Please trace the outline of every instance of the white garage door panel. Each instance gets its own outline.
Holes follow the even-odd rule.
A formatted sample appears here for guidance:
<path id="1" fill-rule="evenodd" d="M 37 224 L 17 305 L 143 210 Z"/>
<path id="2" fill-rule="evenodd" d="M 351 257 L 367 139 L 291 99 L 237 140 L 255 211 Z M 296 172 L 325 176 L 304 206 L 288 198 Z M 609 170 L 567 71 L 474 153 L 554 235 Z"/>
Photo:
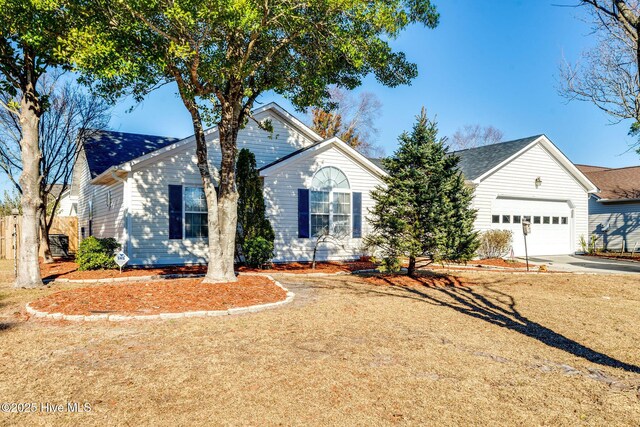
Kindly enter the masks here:
<path id="1" fill-rule="evenodd" d="M 547 201 L 504 198 L 497 198 L 492 205 L 492 228 L 512 230 L 513 236 L 513 248 L 515 256 L 524 256 L 525 252 L 524 239 L 521 221 L 526 217 L 530 217 L 531 223 L 531 234 L 527 236 L 528 255 L 549 255 L 568 254 L 573 252 L 572 245 L 572 210 L 567 202 L 559 201 Z M 499 216 L 499 222 L 495 222 L 494 214 Z"/>

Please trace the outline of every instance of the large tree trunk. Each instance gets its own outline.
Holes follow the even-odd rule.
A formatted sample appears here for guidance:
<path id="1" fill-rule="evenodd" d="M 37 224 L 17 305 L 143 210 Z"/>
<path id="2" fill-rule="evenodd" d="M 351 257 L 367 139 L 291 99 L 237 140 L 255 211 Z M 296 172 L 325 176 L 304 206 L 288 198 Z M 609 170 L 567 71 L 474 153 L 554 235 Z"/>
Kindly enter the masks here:
<path id="1" fill-rule="evenodd" d="M 223 197 L 218 204 L 218 198 L 208 159 L 208 151 L 201 117 L 196 102 L 189 93 L 189 90 L 179 84 L 180 94 L 184 104 L 191 116 L 196 144 L 196 152 L 198 168 L 200 172 L 207 204 L 208 220 L 208 248 L 209 256 L 207 273 L 203 281 L 205 283 L 218 283 L 233 282 L 237 280 L 234 271 L 234 255 L 235 227 L 230 238 L 228 234 L 229 226 L 221 226 L 230 220 L 235 223 L 237 219 L 237 194 L 235 200 Z"/>
<path id="2" fill-rule="evenodd" d="M 21 229 L 18 262 L 18 271 L 14 286 L 20 288 L 24 287 L 31 288 L 43 285 L 41 277 L 38 257 L 39 253 L 39 241 L 38 236 L 40 220 L 40 162 L 41 158 L 38 129 L 39 125 L 39 111 L 35 89 L 35 82 L 31 82 L 23 92 L 21 101 L 20 118 L 20 124 L 22 132 L 22 137 L 20 145 L 21 150 L 22 170 L 19 181 L 22 189 L 21 203 L 22 211 Z"/>
<path id="3" fill-rule="evenodd" d="M 235 245 L 235 240 L 237 228 L 237 218 L 238 194 L 235 179 L 235 169 L 237 149 L 237 136 L 240 125 L 239 120 L 241 109 L 239 101 L 236 106 L 231 103 L 223 105 L 221 118 L 218 127 L 222 155 L 220 171 L 219 198 L 219 204 L 218 208 L 220 227 L 220 244 L 222 251 L 222 265 L 225 279 L 235 281 L 234 265 Z"/>

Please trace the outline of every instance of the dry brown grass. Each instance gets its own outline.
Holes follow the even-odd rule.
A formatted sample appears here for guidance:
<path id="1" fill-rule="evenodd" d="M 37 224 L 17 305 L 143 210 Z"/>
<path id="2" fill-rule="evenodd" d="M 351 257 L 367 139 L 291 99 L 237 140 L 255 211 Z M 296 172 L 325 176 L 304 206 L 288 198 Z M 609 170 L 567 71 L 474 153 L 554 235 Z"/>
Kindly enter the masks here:
<path id="1" fill-rule="evenodd" d="M 90 414 L 34 415 L 0 415 L 0 424 L 33 425 L 558 425 L 640 425 L 640 401 L 632 387 L 639 384 L 640 285 L 636 276 L 531 275 L 464 272 L 465 281 L 476 286 L 431 286 L 428 278 L 409 287 L 367 283 L 363 278 L 344 276 L 322 278 L 280 277 L 281 282 L 298 294 L 294 303 L 281 309 L 240 316 L 149 322 L 82 324 L 15 319 L 25 302 L 55 290 L 13 291 L 6 282 L 0 286 L 0 340 L 0 395 L 3 401 L 90 402 L 93 410 Z"/>

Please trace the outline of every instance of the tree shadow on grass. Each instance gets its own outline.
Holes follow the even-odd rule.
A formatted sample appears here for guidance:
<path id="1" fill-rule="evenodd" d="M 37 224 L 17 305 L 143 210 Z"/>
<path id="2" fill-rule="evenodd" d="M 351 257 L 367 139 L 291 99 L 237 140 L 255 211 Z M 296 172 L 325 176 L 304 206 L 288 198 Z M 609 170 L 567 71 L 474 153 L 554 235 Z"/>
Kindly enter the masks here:
<path id="1" fill-rule="evenodd" d="M 525 317 L 518 311 L 515 299 L 506 293 L 485 286 L 481 288 L 487 290 L 489 294 L 482 294 L 456 277 L 433 273 L 428 273 L 420 277 L 413 279 L 403 276 L 379 276 L 376 280 L 382 280 L 390 287 L 399 292 L 391 294 L 372 287 L 369 292 L 381 293 L 419 300 L 438 306 L 448 307 L 458 312 L 486 322 L 512 330 L 539 341 L 551 347 L 559 349 L 594 363 L 604 366 L 623 369 L 629 372 L 640 374 L 640 367 L 623 362 L 585 346 Z"/>

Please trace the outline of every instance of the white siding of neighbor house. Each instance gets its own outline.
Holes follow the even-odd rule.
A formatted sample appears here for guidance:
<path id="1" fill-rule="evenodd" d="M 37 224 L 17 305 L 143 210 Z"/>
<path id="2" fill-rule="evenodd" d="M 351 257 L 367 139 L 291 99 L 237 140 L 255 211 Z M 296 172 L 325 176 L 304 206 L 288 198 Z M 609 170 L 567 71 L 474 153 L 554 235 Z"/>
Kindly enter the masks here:
<path id="1" fill-rule="evenodd" d="M 612 203 L 604 203 L 596 201 L 594 197 L 589 198 L 589 227 L 590 233 L 597 236 L 596 247 L 611 250 L 621 250 L 623 245 L 625 250 L 629 251 L 633 250 L 635 245 L 640 249 L 640 202 Z M 608 223 L 609 227 L 606 234 L 603 229 Z"/>
<path id="2" fill-rule="evenodd" d="M 475 223 L 477 229 L 482 231 L 494 228 L 491 223 L 492 207 L 497 196 L 519 198 L 526 198 L 534 200 L 568 200 L 573 207 L 572 229 L 573 239 L 573 251 L 580 250 L 579 240 L 581 236 L 588 237 L 588 196 L 587 191 L 542 145 L 538 143 L 486 178 L 476 187 L 473 205 L 478 211 L 478 216 Z M 536 189 L 535 182 L 537 177 L 541 178 L 542 184 Z"/>
<path id="3" fill-rule="evenodd" d="M 84 226 L 85 232 L 85 237 L 88 236 L 88 203 L 90 195 L 91 178 L 84 149 L 79 154 L 78 158 L 74 167 L 71 190 L 71 195 L 77 197 L 78 203 L 77 207 L 78 227 L 78 236 L 79 240 L 82 240 L 81 230 Z"/>
<path id="4" fill-rule="evenodd" d="M 363 238 L 371 230 L 367 217 L 368 211 L 375 205 L 369 193 L 381 180 L 359 164 L 341 150 L 331 145 L 321 151 L 294 162 L 264 178 L 267 213 L 271 221 L 275 234 L 275 262 L 310 260 L 312 257 L 314 238 L 298 238 L 298 189 L 304 188 L 309 189 L 315 172 L 326 165 L 339 168 L 348 178 L 352 192 L 362 192 L 362 234 Z M 340 246 L 329 244 L 319 246 L 317 256 L 319 260 L 336 260 L 357 258 L 364 253 L 362 246 L 363 239 L 348 237 Z"/>
<path id="5" fill-rule="evenodd" d="M 130 175 L 131 189 L 130 252 L 131 264 L 159 264 L 206 263 L 208 255 L 206 239 L 169 240 L 168 190 L 169 185 L 200 186 L 202 182 L 197 166 L 195 151 L 195 141 L 180 148 L 136 165 Z M 255 154 L 258 168 L 274 161 L 315 142 L 284 122 L 280 117 L 268 110 L 256 116 L 257 121 L 268 117 L 272 120 L 273 134 L 262 130 L 253 122 L 249 122 L 246 128 L 240 131 L 238 137 L 238 149 L 248 148 Z M 210 163 L 215 177 L 221 159 L 217 133 L 208 134 Z"/>

